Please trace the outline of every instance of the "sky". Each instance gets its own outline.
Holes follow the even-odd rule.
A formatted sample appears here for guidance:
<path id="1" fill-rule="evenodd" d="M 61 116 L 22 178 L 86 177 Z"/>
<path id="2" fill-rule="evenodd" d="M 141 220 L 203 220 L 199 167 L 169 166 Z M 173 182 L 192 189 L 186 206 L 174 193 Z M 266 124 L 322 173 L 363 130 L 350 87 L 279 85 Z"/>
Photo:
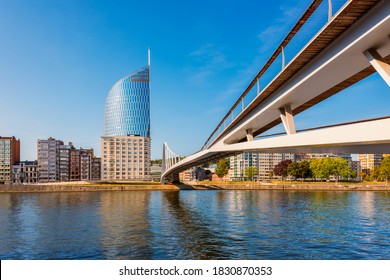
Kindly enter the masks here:
<path id="1" fill-rule="evenodd" d="M 50 137 L 73 143 L 76 147 L 91 148 L 100 156 L 100 138 L 103 134 L 104 123 L 104 105 L 109 89 L 121 78 L 147 65 L 147 48 L 151 48 L 151 119 L 152 159 L 161 158 L 163 142 L 167 142 L 172 151 L 179 155 L 189 155 L 199 150 L 213 130 L 311 2 L 311 0 L 285 0 L 263 1 L 249 0 L 179 1 L 64 0 L 0 0 L 0 136 L 15 136 L 21 140 L 21 160 L 33 160 L 37 158 L 36 140 Z M 390 115 L 390 91 L 379 75 L 375 74 L 295 117 L 297 129 Z M 283 131 L 280 125 L 271 132 Z"/>

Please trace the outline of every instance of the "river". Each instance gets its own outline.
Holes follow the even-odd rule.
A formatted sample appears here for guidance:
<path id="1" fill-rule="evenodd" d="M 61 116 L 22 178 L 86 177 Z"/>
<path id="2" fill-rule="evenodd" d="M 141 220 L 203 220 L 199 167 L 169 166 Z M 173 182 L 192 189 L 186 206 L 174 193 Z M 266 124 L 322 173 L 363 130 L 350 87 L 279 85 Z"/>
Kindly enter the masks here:
<path id="1" fill-rule="evenodd" d="M 390 192 L 327 192 L 261 191 L 155 191 L 32 193 L 0 193 L 0 259 L 162 259 L 293 259 L 390 259 Z"/>

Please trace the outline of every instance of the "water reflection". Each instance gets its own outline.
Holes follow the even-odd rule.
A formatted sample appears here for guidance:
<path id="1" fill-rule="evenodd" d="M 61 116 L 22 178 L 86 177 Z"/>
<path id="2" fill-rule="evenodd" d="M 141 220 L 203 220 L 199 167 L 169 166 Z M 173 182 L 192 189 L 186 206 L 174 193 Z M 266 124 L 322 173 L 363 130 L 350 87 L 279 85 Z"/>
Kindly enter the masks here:
<path id="1" fill-rule="evenodd" d="M 191 195 L 176 191 L 163 193 L 163 199 L 167 202 L 166 207 L 171 218 L 172 225 L 168 234 L 177 235 L 176 244 L 176 258 L 195 259 L 224 259 L 229 256 L 226 252 L 229 248 L 228 243 L 230 241 L 220 238 L 221 233 L 217 232 L 215 228 L 213 228 L 213 223 L 206 217 L 197 212 L 196 209 L 203 208 L 202 204 L 197 202 L 197 197 L 195 192 Z M 179 197 L 183 195 L 187 197 L 187 201 L 184 201 Z"/>
<path id="2" fill-rule="evenodd" d="M 104 257 L 110 259 L 151 259 L 153 256 L 153 252 L 149 242 L 153 236 L 149 229 L 150 228 L 148 216 L 148 207 L 150 203 L 150 192 L 137 191 L 129 195 L 116 192 L 109 192 L 105 195 L 101 197 L 101 206 L 99 210 L 100 218 L 100 242 Z"/>
<path id="3" fill-rule="evenodd" d="M 272 191 L 180 191 L 161 192 L 135 191 L 127 192 L 46 193 L 26 194 L 0 194 L 0 259 L 7 259 L 390 259 L 390 194 L 386 192 L 294 192 Z"/>

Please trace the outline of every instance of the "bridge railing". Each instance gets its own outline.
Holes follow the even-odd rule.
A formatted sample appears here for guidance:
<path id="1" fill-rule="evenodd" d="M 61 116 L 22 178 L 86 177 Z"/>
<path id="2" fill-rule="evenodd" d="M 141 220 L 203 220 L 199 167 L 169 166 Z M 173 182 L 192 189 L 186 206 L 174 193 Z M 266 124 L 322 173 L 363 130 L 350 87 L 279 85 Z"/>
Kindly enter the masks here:
<path id="1" fill-rule="evenodd" d="M 162 165 L 162 174 L 167 170 L 171 168 L 174 165 L 183 159 L 185 158 L 182 156 L 177 155 L 171 150 L 166 142 L 164 142 L 163 145 Z"/>
<path id="2" fill-rule="evenodd" d="M 251 103 L 257 96 L 261 95 L 263 91 L 310 42 L 321 30 L 347 2 L 352 0 L 314 0 L 311 4 L 274 52 L 267 62 L 263 66 L 249 85 L 240 96 L 203 145 L 202 150 L 208 148 L 223 132 Z"/>

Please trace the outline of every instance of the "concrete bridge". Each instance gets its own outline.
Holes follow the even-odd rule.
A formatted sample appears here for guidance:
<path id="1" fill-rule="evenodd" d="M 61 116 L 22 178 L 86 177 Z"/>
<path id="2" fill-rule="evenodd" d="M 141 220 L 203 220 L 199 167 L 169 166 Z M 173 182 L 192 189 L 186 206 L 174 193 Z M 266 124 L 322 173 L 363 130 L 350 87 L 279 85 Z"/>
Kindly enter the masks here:
<path id="1" fill-rule="evenodd" d="M 294 116 L 376 72 L 380 74 L 384 82 L 390 85 L 390 0 L 349 0 L 337 11 L 333 11 L 332 0 L 314 0 L 282 42 L 227 113 L 206 141 L 201 150 L 182 160 L 171 151 L 165 142 L 163 149 L 163 162 L 162 179 L 178 180 L 178 173 L 189 168 L 211 160 L 244 152 L 285 152 L 300 153 L 307 152 L 356 153 L 390 152 L 390 116 L 377 119 L 365 120 L 301 131 L 295 128 Z M 300 31 L 308 25 L 313 15 L 326 17 L 325 24 L 318 27 L 318 31 L 301 49 L 293 50 L 295 40 L 299 40 Z M 254 138 L 280 123 L 283 123 L 287 135 L 258 139 Z M 323 13 L 325 6 L 327 12 Z"/>

